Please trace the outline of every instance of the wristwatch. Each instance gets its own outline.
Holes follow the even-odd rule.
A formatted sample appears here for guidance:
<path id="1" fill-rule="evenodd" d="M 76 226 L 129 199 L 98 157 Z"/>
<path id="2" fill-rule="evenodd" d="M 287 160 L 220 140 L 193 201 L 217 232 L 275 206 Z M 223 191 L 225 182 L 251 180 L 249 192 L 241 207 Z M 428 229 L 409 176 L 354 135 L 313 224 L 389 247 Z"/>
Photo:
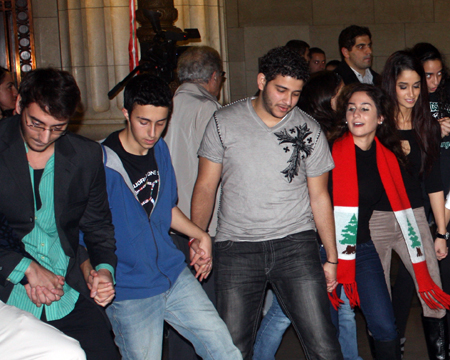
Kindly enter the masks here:
<path id="1" fill-rule="evenodd" d="M 446 234 L 441 234 L 438 232 L 437 231 L 435 235 L 438 239 L 439 238 L 443 239 L 448 240 L 450 236 L 449 232 L 444 233 Z"/>

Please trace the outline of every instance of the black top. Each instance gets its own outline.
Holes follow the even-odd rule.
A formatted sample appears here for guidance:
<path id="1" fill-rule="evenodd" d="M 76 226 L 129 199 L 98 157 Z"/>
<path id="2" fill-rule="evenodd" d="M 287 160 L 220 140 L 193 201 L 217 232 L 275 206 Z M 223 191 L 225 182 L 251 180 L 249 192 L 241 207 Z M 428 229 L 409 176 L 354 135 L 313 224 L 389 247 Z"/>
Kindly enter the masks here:
<path id="1" fill-rule="evenodd" d="M 154 148 L 149 149 L 147 155 L 136 155 L 128 153 L 123 147 L 120 141 L 119 136 L 120 131 L 116 131 L 109 135 L 103 143 L 106 147 L 107 146 L 117 153 L 133 185 L 133 187 L 141 204 L 149 216 L 157 199 L 159 183 L 159 174 L 156 161 L 154 154 Z"/>
<path id="2" fill-rule="evenodd" d="M 365 152 L 355 145 L 356 153 L 356 160 L 359 196 L 358 199 L 358 219 L 357 244 L 365 243 L 371 240 L 371 237 L 369 227 L 369 222 L 376 205 L 383 199 L 388 202 L 387 196 L 383 186 L 376 162 L 376 144 L 374 140 L 370 149 Z M 332 193 L 332 175 L 329 178 L 329 189 L 331 195 Z"/>
<path id="3" fill-rule="evenodd" d="M 34 182 L 34 189 L 35 197 L 36 209 L 38 210 L 40 209 L 42 205 L 39 188 L 40 182 L 42 178 L 43 172 L 44 174 L 44 169 L 35 169 L 33 170 Z"/>
<path id="4" fill-rule="evenodd" d="M 406 155 L 407 161 L 406 168 L 400 166 L 401 171 L 406 191 L 412 208 L 416 208 L 424 206 L 424 196 L 421 184 L 423 180 L 424 189 L 427 194 L 442 191 L 443 189 L 440 170 L 440 164 L 439 160 L 434 163 L 430 173 L 425 176 L 420 176 L 421 161 L 422 161 L 420 149 L 414 135 L 414 130 L 398 130 L 400 138 L 409 142 L 410 150 L 409 154 Z M 389 202 L 380 202 L 377 206 L 375 210 L 386 211 L 390 211 L 392 210 Z"/>
<path id="5" fill-rule="evenodd" d="M 359 196 L 359 207 L 357 239 L 357 244 L 365 243 L 371 239 L 369 227 L 369 221 L 377 203 L 379 203 L 382 199 L 387 200 L 387 196 L 383 186 L 377 165 L 376 156 L 376 144 L 374 140 L 370 149 L 365 152 L 355 145 L 356 151 L 357 174 L 358 178 Z"/>
<path id="6" fill-rule="evenodd" d="M 441 173 L 444 193 L 445 195 L 449 192 L 450 188 L 450 135 L 440 139 L 440 159 Z M 450 117 L 450 104 L 444 104 L 443 109 L 439 109 L 439 101 L 438 96 L 436 92 L 429 94 L 430 111 L 434 119 L 438 120 L 443 117 Z M 450 82 L 448 82 L 446 87 L 446 91 L 450 94 Z"/>

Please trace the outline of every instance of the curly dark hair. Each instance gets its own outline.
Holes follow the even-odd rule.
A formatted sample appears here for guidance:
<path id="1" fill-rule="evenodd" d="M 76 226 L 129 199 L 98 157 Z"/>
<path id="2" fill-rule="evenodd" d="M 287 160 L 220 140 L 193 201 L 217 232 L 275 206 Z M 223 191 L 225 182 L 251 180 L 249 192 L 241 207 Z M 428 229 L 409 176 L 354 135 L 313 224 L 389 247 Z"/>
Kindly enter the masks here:
<path id="1" fill-rule="evenodd" d="M 401 73 L 405 70 L 415 71 L 419 76 L 421 80 L 420 87 L 420 95 L 412 111 L 411 118 L 412 128 L 420 149 L 422 158 L 422 163 L 420 171 L 420 175 L 429 173 L 434 163 L 438 159 L 439 153 L 440 126 L 437 121 L 434 121 L 431 115 L 429 106 L 426 80 L 423 66 L 411 50 L 401 50 L 393 53 L 386 62 L 382 75 L 382 87 L 388 94 L 394 104 L 395 117 L 397 117 L 400 111 L 399 104 L 397 98 L 396 86 L 397 80 Z"/>
<path id="2" fill-rule="evenodd" d="M 22 111 L 32 103 L 36 103 L 42 110 L 55 118 L 59 120 L 65 120 L 69 119 L 74 115 L 81 100 L 80 91 L 73 76 L 68 72 L 52 68 L 42 68 L 29 72 L 23 79 L 20 85 L 19 91 L 20 101 L 20 107 Z"/>
<path id="3" fill-rule="evenodd" d="M 172 97 L 172 93 L 167 83 L 160 78 L 149 74 L 140 74 L 131 79 L 129 83 L 126 86 L 124 92 L 124 107 L 128 112 L 130 117 L 135 105 L 152 105 L 156 107 L 167 107 L 169 110 L 169 118 L 173 106 Z"/>
<path id="4" fill-rule="evenodd" d="M 367 35 L 371 40 L 371 33 L 368 27 L 364 27 L 355 25 L 351 25 L 341 31 L 338 42 L 339 44 L 339 53 L 341 54 L 341 58 L 344 59 L 341 49 L 346 48 L 350 52 L 355 44 L 356 37 L 361 36 Z"/>
<path id="5" fill-rule="evenodd" d="M 309 77 L 309 66 L 305 59 L 296 52 L 286 46 L 278 47 L 271 50 L 261 58 L 258 72 L 264 74 L 267 82 L 273 81 L 277 75 L 289 76 L 298 80 L 308 81 Z"/>
<path id="6" fill-rule="evenodd" d="M 338 122 L 336 127 L 330 137 L 330 143 L 339 140 L 343 135 L 349 131 L 346 119 L 347 107 L 352 95 L 358 92 L 364 92 L 371 98 L 375 105 L 377 110 L 377 116 L 383 116 L 383 123 L 377 126 L 376 135 L 380 142 L 388 149 L 393 152 L 401 164 L 406 164 L 406 158 L 402 149 L 394 118 L 394 109 L 393 104 L 389 97 L 384 90 L 373 85 L 358 82 L 350 85 L 345 86 L 338 98 L 337 115 Z"/>
<path id="7" fill-rule="evenodd" d="M 422 64 L 430 60 L 437 60 L 441 62 L 442 66 L 442 77 L 437 89 L 436 88 L 436 93 L 438 101 L 438 119 L 445 117 L 450 115 L 446 109 L 450 107 L 450 95 L 446 88 L 448 84 L 449 78 L 449 73 L 445 63 L 443 55 L 439 51 L 436 47 L 429 43 L 417 43 L 412 49 L 412 51 Z"/>
<path id="8" fill-rule="evenodd" d="M 332 71 L 324 70 L 313 74 L 310 79 L 303 88 L 302 91 L 298 106 L 304 111 L 318 121 L 321 126 L 323 131 L 328 135 L 336 123 L 336 112 L 332 109 L 331 100 L 336 95 L 339 88 L 343 83 L 340 75 Z"/>

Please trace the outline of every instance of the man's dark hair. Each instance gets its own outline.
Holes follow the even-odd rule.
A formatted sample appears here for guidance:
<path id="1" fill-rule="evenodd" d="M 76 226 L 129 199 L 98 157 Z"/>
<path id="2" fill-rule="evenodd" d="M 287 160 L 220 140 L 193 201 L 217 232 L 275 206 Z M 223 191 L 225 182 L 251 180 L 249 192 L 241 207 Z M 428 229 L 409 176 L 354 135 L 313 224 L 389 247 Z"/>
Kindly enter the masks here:
<path id="1" fill-rule="evenodd" d="M 81 100 L 80 91 L 73 76 L 68 72 L 51 68 L 44 68 L 29 72 L 23 79 L 19 88 L 20 104 L 21 111 L 26 108 L 31 104 L 36 103 L 45 112 L 59 120 L 66 120 L 71 118 L 74 114 Z"/>
<path id="2" fill-rule="evenodd" d="M 326 67 L 331 66 L 339 67 L 338 66 L 340 65 L 340 61 L 338 60 L 333 60 L 329 61 L 326 65 Z"/>
<path id="3" fill-rule="evenodd" d="M 302 56 L 304 56 L 306 52 L 306 50 L 310 48 L 309 44 L 304 41 L 300 40 L 291 40 L 287 42 L 285 46 L 297 52 Z"/>
<path id="4" fill-rule="evenodd" d="M 129 116 L 130 116 L 135 105 L 152 105 L 156 107 L 167 107 L 169 110 L 169 115 L 172 110 L 172 93 L 167 83 L 160 78 L 149 74 L 142 74 L 134 77 L 126 86 L 124 92 L 124 107 L 128 112 Z"/>
<path id="5" fill-rule="evenodd" d="M 311 49 L 310 47 L 309 54 L 311 58 L 313 54 L 321 54 L 325 55 L 325 52 L 321 49 L 317 47 L 312 47 Z"/>
<path id="6" fill-rule="evenodd" d="M 278 75 L 289 76 L 298 80 L 303 80 L 305 83 L 309 78 L 309 66 L 305 59 L 297 52 L 292 50 L 286 46 L 278 47 L 271 50 L 265 55 L 261 59 L 259 67 L 259 73 L 264 73 L 267 83 L 274 79 Z"/>
<path id="7" fill-rule="evenodd" d="M 363 27 L 355 25 L 352 25 L 342 30 L 339 36 L 339 50 L 342 59 L 344 58 L 341 49 L 346 48 L 350 52 L 355 44 L 356 37 L 361 36 L 367 35 L 371 40 L 371 33 L 368 27 Z"/>

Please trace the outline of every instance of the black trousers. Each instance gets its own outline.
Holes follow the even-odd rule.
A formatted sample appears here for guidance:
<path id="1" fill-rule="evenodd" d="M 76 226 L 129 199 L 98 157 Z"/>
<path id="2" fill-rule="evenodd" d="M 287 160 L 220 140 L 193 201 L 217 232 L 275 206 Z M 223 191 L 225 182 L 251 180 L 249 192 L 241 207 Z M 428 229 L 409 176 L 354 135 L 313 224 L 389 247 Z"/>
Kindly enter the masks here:
<path id="1" fill-rule="evenodd" d="M 44 321 L 58 329 L 68 336 L 72 337 L 78 341 L 85 352 L 88 360 L 118 360 L 122 358 L 114 342 L 112 330 L 106 315 L 101 313 L 103 310 L 80 294 L 79 298 L 73 311 L 63 318 L 58 320 L 51 321 L 47 321 L 44 313 L 40 320 Z"/>

